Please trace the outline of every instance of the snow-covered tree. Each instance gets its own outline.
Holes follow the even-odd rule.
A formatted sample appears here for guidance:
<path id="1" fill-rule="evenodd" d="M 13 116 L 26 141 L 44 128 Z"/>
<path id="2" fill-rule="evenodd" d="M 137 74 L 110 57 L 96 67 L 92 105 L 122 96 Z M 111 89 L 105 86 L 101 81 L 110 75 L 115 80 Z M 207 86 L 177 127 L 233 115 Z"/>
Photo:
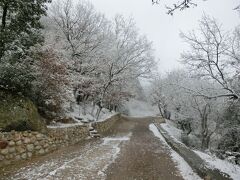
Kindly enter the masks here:
<path id="1" fill-rule="evenodd" d="M 190 50 L 183 53 L 182 54 L 183 63 L 187 64 L 193 71 L 197 72 L 199 77 L 210 78 L 214 81 L 219 84 L 224 93 L 222 94 L 216 94 L 213 96 L 208 96 L 208 98 L 223 97 L 228 97 L 232 99 L 239 99 L 239 89 L 236 89 L 236 83 L 240 82 L 235 78 L 239 78 L 237 71 L 231 73 L 236 67 L 239 61 L 238 57 L 239 48 L 237 38 L 238 40 L 238 35 L 237 30 L 233 39 L 229 34 L 224 32 L 219 24 L 216 20 L 205 15 L 200 22 L 200 30 L 197 34 L 193 31 L 188 34 L 187 35 L 183 33 L 181 35 L 184 40 L 189 44 Z M 205 97 L 207 95 L 201 94 Z"/>
<path id="2" fill-rule="evenodd" d="M 35 78 L 32 74 L 31 66 L 35 58 L 35 51 L 36 45 L 43 43 L 43 37 L 41 34 L 41 27 L 40 18 L 44 15 L 46 15 L 47 8 L 46 3 L 50 2 L 50 0 L 30 0 L 26 1 L 16 0 L 2 0 L 0 3 L 0 19 L 1 17 L 0 26 L 0 84 L 1 88 L 10 90 L 23 92 L 31 90 L 31 81 Z"/>
<path id="3" fill-rule="evenodd" d="M 157 79 L 152 83 L 152 95 L 153 103 L 157 104 L 163 117 L 167 118 L 166 112 L 171 113 L 171 118 L 178 123 L 180 128 L 188 135 L 191 133 L 198 137 L 201 142 L 201 148 L 204 149 L 208 148 L 211 136 L 216 131 L 218 126 L 221 113 L 222 106 L 224 103 L 224 99 L 211 99 L 200 96 L 199 94 L 206 94 L 210 95 L 215 93 L 214 90 L 218 91 L 217 85 L 209 81 L 193 78 L 183 71 L 173 71 L 166 76 L 168 77 Z"/>
<path id="4" fill-rule="evenodd" d="M 101 83 L 102 85 L 98 103 L 102 104 L 107 93 L 112 87 L 117 86 L 123 82 L 130 82 L 134 79 L 140 77 L 144 77 L 149 75 L 154 64 L 154 60 L 152 46 L 150 42 L 145 37 L 140 35 L 137 30 L 135 23 L 132 19 L 127 20 L 118 14 L 113 21 L 113 27 L 109 44 L 110 44 L 109 48 L 110 48 L 103 59 L 103 63 L 101 75 Z M 100 107 L 99 111 L 102 109 Z"/>
<path id="5" fill-rule="evenodd" d="M 133 19 L 125 19 L 118 14 L 113 21 L 108 20 L 101 14 L 97 12 L 89 2 L 83 1 L 76 3 L 70 0 L 66 0 L 57 2 L 50 7 L 49 18 L 44 21 L 49 30 L 46 34 L 46 43 L 57 48 L 60 55 L 61 53 L 62 61 L 66 64 L 69 77 L 70 85 L 78 104 L 84 107 L 88 102 L 99 107 L 96 117 L 98 117 L 102 107 L 115 106 L 115 107 L 132 95 L 132 91 L 128 88 L 121 87 L 130 87 L 132 82 L 139 77 L 145 77 L 149 75 L 154 64 L 152 45 L 145 37 L 139 34 Z M 117 99 L 114 94 L 119 96 Z"/>

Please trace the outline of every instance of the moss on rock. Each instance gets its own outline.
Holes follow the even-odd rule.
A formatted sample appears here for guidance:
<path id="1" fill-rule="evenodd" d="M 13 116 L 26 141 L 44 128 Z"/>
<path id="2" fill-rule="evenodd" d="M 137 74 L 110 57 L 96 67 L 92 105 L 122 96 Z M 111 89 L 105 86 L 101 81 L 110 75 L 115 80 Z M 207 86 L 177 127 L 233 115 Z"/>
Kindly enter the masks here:
<path id="1" fill-rule="evenodd" d="M 20 95 L 12 94 L 8 92 L 0 90 L 0 129 L 3 131 L 9 131 L 13 130 L 20 131 L 30 130 L 43 132 L 46 131 L 46 126 L 44 122 L 41 118 L 38 112 L 36 107 L 32 101 Z"/>

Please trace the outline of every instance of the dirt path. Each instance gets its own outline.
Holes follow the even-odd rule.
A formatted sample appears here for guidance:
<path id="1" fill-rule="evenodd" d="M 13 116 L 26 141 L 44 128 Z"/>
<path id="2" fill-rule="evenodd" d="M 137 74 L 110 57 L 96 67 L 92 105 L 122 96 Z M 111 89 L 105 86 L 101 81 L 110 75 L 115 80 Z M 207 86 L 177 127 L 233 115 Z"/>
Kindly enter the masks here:
<path id="1" fill-rule="evenodd" d="M 142 180 L 177 180 L 182 178 L 168 154 L 169 153 L 161 142 L 153 134 L 149 129 L 149 124 L 153 121 L 149 120 L 133 120 L 127 123 L 135 123 L 134 128 L 132 128 L 132 135 L 130 141 L 126 142 L 120 153 L 118 157 L 115 161 L 108 169 L 106 173 L 109 180 Z"/>
<path id="2" fill-rule="evenodd" d="M 148 128 L 149 124 L 153 121 L 149 118 L 147 119 L 140 119 L 122 120 L 115 125 L 114 129 L 115 133 L 114 134 L 110 134 L 106 137 L 98 140 L 90 141 L 71 147 L 62 150 L 34 160 L 31 162 L 20 164 L 0 172 L 0 179 L 12 179 L 16 180 L 29 179 L 35 180 L 40 179 L 53 180 L 58 179 L 65 180 L 69 179 L 84 180 L 96 180 L 100 179 L 119 180 L 161 180 L 173 180 L 182 179 L 181 176 L 170 157 L 168 151 L 152 133 Z"/>

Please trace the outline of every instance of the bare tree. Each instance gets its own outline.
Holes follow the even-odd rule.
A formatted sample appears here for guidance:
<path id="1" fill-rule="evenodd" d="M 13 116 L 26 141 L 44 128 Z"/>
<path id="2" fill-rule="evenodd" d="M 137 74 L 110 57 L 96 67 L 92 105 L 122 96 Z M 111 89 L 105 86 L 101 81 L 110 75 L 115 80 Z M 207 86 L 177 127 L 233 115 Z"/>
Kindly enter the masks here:
<path id="1" fill-rule="evenodd" d="M 191 7 L 196 7 L 197 5 L 198 4 L 194 2 L 197 0 L 183 0 L 179 1 L 173 4 L 172 6 L 166 5 L 167 13 L 167 14 L 172 15 L 173 15 L 175 11 L 179 10 L 181 11 Z M 155 4 L 159 4 L 160 0 L 152 0 L 152 3 Z"/>
<path id="2" fill-rule="evenodd" d="M 218 94 L 215 96 L 202 95 L 209 98 L 228 97 L 232 99 L 239 99 L 239 95 L 233 85 L 232 80 L 233 76 L 229 72 L 232 68 L 227 66 L 227 60 L 229 57 L 229 52 L 231 48 L 231 43 L 229 40 L 230 38 L 228 34 L 223 32 L 221 25 L 218 24 L 215 19 L 209 17 L 204 15 L 201 21 L 200 20 L 199 32 L 197 33 L 193 31 L 188 34 L 181 33 L 181 37 L 189 44 L 191 50 L 182 53 L 182 62 L 186 64 L 194 71 L 198 73 L 199 77 L 203 77 L 212 79 L 220 85 L 222 89 L 228 92 L 223 94 Z"/>
<path id="3" fill-rule="evenodd" d="M 196 3 L 200 1 L 198 0 L 180 0 L 182 1 L 178 1 L 171 6 L 167 5 L 165 6 L 167 10 L 167 14 L 172 15 L 176 12 L 174 11 L 180 10 L 178 11 L 182 11 L 184 10 L 192 7 L 196 7 L 198 3 Z M 159 4 L 161 0 L 152 0 L 152 4 L 154 5 L 155 4 Z M 239 13 L 240 8 L 240 5 L 235 6 L 237 7 L 233 7 L 233 10 L 237 10 Z M 208 1 L 206 0 L 201 0 L 204 1 Z"/>
<path id="4" fill-rule="evenodd" d="M 214 103 L 208 99 L 201 98 L 193 96 L 192 99 L 193 100 L 192 107 L 198 114 L 199 119 L 200 123 L 200 128 L 201 145 L 201 149 L 203 149 L 204 150 L 209 148 L 210 139 L 216 129 L 211 127 L 210 126 L 209 122 L 211 117 L 214 105 Z M 218 114 L 214 114 L 216 118 L 218 118 Z M 217 121 L 217 119 L 214 120 Z M 215 111 L 214 113 L 216 113 Z"/>

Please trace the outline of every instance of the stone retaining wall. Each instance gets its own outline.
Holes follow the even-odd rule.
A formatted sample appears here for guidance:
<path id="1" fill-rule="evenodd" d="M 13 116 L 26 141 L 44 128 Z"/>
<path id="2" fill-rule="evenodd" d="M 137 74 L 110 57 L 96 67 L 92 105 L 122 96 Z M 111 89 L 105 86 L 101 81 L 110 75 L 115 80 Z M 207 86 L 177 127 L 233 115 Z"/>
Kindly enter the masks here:
<path id="1" fill-rule="evenodd" d="M 46 154 L 47 153 L 56 149 L 56 143 L 50 138 L 46 135 L 36 132 L 27 131 L 23 132 L 17 132 L 13 131 L 9 133 L 1 133 L 0 136 L 0 142 L 1 146 L 0 151 L 0 167 L 6 165 L 10 164 L 16 161 L 22 160 L 29 159 L 33 156 Z"/>
<path id="2" fill-rule="evenodd" d="M 78 143 L 82 141 L 88 137 L 89 133 L 88 129 L 88 125 L 80 125 L 66 128 L 52 128 L 48 130 L 47 134 L 42 134 L 38 132 L 27 131 L 21 132 L 12 131 L 10 132 L 0 132 L 0 167 L 11 164 L 20 160 L 24 160 L 29 159 L 35 156 L 38 156 L 46 154 L 67 145 L 72 145 Z M 118 113 L 117 115 L 113 116 L 105 121 L 95 123 L 96 128 L 100 134 L 108 131 L 120 117 Z"/>
<path id="3" fill-rule="evenodd" d="M 118 120 L 122 117 L 121 116 L 120 114 L 117 114 L 108 119 L 102 122 L 97 122 L 92 124 L 92 126 L 99 132 L 97 133 L 104 134 L 108 133 L 113 129 L 110 127 L 114 127 L 113 126 L 116 122 Z"/>

